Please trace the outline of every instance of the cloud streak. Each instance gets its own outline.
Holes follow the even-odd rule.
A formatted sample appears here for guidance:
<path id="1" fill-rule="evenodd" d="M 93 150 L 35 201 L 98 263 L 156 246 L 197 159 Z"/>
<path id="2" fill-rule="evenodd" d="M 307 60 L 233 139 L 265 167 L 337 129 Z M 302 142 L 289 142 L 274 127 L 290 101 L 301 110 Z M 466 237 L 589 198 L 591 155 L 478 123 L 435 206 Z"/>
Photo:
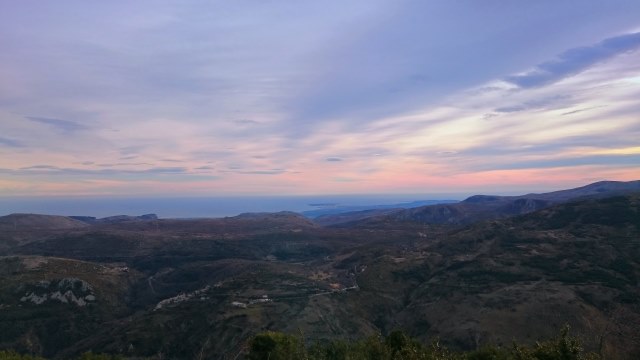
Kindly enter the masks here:
<path id="1" fill-rule="evenodd" d="M 233 171 L 238 174 L 259 175 L 279 175 L 288 172 L 284 169 L 269 169 L 267 170 L 259 170 L 239 171 Z"/>
<path id="2" fill-rule="evenodd" d="M 185 175 L 190 173 L 189 169 L 184 167 L 154 167 L 146 169 L 137 170 L 133 169 L 94 169 L 72 168 L 67 168 L 50 165 L 32 165 L 34 166 L 23 167 L 19 169 L 2 169 L 2 173 L 17 175 L 32 175 L 36 174 L 41 175 L 58 175 L 87 176 L 100 176 L 105 175 L 114 176 L 130 174 L 137 174 L 142 175 L 146 174 L 151 175 Z M 111 164 L 107 164 L 106 167 L 111 167 Z"/>
<path id="3" fill-rule="evenodd" d="M 533 70 L 520 75 L 513 75 L 505 78 L 506 81 L 515 85 L 521 88 L 531 88 L 551 84 L 584 71 L 594 65 L 619 55 L 635 51 L 640 49 L 640 32 L 627 34 L 606 39 L 594 45 L 570 49 L 559 55 L 557 59 L 541 63 Z"/>
<path id="4" fill-rule="evenodd" d="M 69 133 L 89 129 L 83 125 L 73 121 L 50 118 L 39 117 L 27 116 L 26 119 L 30 120 L 30 121 L 47 125 L 52 127 L 63 132 L 67 132 Z"/>
<path id="5" fill-rule="evenodd" d="M 282 194 L 452 191 L 502 181 L 505 189 L 529 185 L 558 183 L 557 187 L 582 184 L 592 177 L 640 178 L 632 163 L 640 131 L 637 118 L 640 113 L 640 64 L 637 60 L 640 33 L 627 31 L 638 27 L 639 2 L 630 0 L 607 2 L 587 0 L 578 8 L 571 2 L 533 2 L 493 5 L 446 1 L 357 1 L 293 2 L 278 0 L 261 3 L 184 1 L 177 4 L 142 0 L 134 2 L 104 2 L 97 5 L 43 3 L 38 14 L 26 2 L 11 2 L 0 15 L 3 50 L 0 60 L 0 177 L 0 194 L 105 194 Z"/>
<path id="6" fill-rule="evenodd" d="M 0 146 L 4 146 L 14 148 L 21 148 L 25 146 L 22 142 L 13 139 L 2 137 L 0 137 Z"/>

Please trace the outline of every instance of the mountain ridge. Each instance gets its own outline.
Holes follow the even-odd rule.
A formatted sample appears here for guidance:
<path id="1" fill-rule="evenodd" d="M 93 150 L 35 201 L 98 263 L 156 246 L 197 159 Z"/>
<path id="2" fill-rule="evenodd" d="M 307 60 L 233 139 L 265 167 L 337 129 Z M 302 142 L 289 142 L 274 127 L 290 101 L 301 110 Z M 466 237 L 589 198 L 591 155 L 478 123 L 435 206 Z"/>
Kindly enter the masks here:
<path id="1" fill-rule="evenodd" d="M 156 356 L 160 350 L 168 358 L 233 358 L 242 353 L 242 346 L 257 333 L 268 330 L 305 334 L 309 341 L 362 338 L 401 329 L 420 340 L 438 338 L 448 348 L 462 350 L 481 348 L 484 344 L 510 345 L 512 340 L 533 345 L 538 338 L 551 336 L 567 322 L 575 335 L 589 340 L 590 349 L 615 359 L 636 359 L 640 351 L 640 251 L 640 193 L 599 192 L 599 196 L 575 199 L 530 212 L 541 199 L 519 198 L 515 206 L 525 214 L 464 224 L 424 224 L 416 221 L 394 222 L 390 227 L 321 227 L 296 213 L 252 214 L 216 219 L 164 219 L 100 224 L 76 229 L 28 231 L 12 233 L 20 242 L 6 243 L 0 254 L 0 347 L 61 359 L 72 358 L 88 350 L 136 358 Z M 500 199 L 487 196 L 473 198 L 464 205 L 501 203 Z"/>
<path id="2" fill-rule="evenodd" d="M 342 214 L 338 217 L 322 217 L 318 219 L 319 223 L 334 226 L 370 226 L 386 222 L 416 222 L 426 224 L 442 224 L 463 225 L 485 220 L 497 219 L 524 214 L 543 209 L 552 205 L 587 197 L 603 197 L 636 192 L 640 192 L 640 180 L 626 182 L 616 181 L 602 181 L 571 189 L 561 190 L 545 193 L 532 193 L 516 196 L 480 195 L 473 195 L 458 203 L 431 205 L 407 209 L 400 209 L 381 215 L 375 213 L 372 217 L 362 213 L 348 213 Z"/>

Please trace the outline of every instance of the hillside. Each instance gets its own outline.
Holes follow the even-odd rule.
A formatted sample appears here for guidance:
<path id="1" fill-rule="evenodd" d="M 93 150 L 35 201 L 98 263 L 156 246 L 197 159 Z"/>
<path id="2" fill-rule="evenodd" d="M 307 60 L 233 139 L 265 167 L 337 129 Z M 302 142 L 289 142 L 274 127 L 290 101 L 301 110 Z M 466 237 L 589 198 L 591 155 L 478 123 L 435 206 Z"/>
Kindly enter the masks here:
<path id="1" fill-rule="evenodd" d="M 581 198 L 596 198 L 640 192 L 640 181 L 621 182 L 611 181 L 603 181 L 577 188 L 546 193 L 514 196 L 476 195 L 454 204 L 439 204 L 392 211 L 382 214 L 372 212 L 368 214 L 362 212 L 341 214 L 337 216 L 325 217 L 319 219 L 323 225 L 335 225 L 344 224 L 348 225 L 375 226 L 388 222 L 417 222 L 427 224 L 444 224 L 459 225 L 470 224 L 475 222 L 502 218 L 525 214 L 557 204 Z"/>
<path id="2" fill-rule="evenodd" d="M 329 226 L 341 224 L 350 224 L 355 223 L 361 220 L 372 218 L 380 217 L 388 214 L 392 214 L 400 211 L 403 209 L 393 208 L 388 209 L 374 209 L 354 211 L 336 214 L 322 215 L 315 218 L 312 220 L 316 223 L 323 226 Z"/>
<path id="3" fill-rule="evenodd" d="M 387 211 L 439 204 L 446 203 L 457 203 L 459 200 L 422 200 L 420 201 L 415 201 L 402 203 L 373 205 L 343 205 L 330 203 L 328 204 L 309 204 L 317 208 L 316 209 L 304 211 L 301 213 L 305 216 L 315 220 L 325 217 L 329 218 L 335 215 L 349 213 L 351 214 L 368 211 Z"/>
<path id="4" fill-rule="evenodd" d="M 85 223 L 68 217 L 52 215 L 28 214 L 12 214 L 10 215 L 0 217 L 0 232 L 6 232 L 30 231 L 39 230 L 63 230 L 83 228 L 89 226 Z"/>
<path id="5" fill-rule="evenodd" d="M 122 265 L 112 264 L 98 264 L 68 259 L 34 256 L 0 257 L 0 312 L 0 348 L 12 348 L 22 352 L 47 356 L 54 355 L 58 349 L 69 347 L 87 336 L 100 330 L 106 322 L 122 317 L 129 311 L 126 304 L 131 285 L 140 277 L 139 273 Z"/>
<path id="6" fill-rule="evenodd" d="M 538 194 L 529 194 L 521 196 L 521 198 L 528 198 L 544 200 L 555 202 L 562 202 L 581 197 L 607 197 L 613 195 L 623 195 L 632 192 L 640 191 L 640 180 L 633 181 L 626 182 L 614 181 L 602 181 L 590 184 L 580 187 L 572 189 L 555 191 L 553 192 Z"/>
<path id="7" fill-rule="evenodd" d="M 307 340 L 360 339 L 378 333 L 386 335 L 399 328 L 423 342 L 437 337 L 453 350 L 471 350 L 489 343 L 507 346 L 514 340 L 531 345 L 536 339 L 552 337 L 566 322 L 591 350 L 618 359 L 634 359 L 640 352 L 640 289 L 640 193 L 583 199 L 555 205 L 526 214 L 463 225 L 433 225 L 399 221 L 388 227 L 321 227 L 293 213 L 250 214 L 220 219 L 126 221 L 45 233 L 21 232 L 26 241 L 8 247 L 0 261 L 1 318 L 0 346 L 56 358 L 68 358 L 89 350 L 133 356 L 159 356 L 170 358 L 193 358 L 201 354 L 208 358 L 234 358 L 245 351 L 252 336 L 269 329 L 297 335 L 301 330 Z M 491 199 L 472 198 L 476 203 Z"/>
<path id="8" fill-rule="evenodd" d="M 551 335 L 552 327 L 567 322 L 582 335 L 599 337 L 607 351 L 638 349 L 640 292 L 637 286 L 640 273 L 640 195 L 568 203 L 509 220 L 483 223 L 451 233 L 448 237 L 424 249 L 443 255 L 443 260 L 431 271 L 431 275 L 409 292 L 401 317 L 410 323 L 406 328 L 415 328 L 418 319 L 434 326 L 427 333 L 438 334 L 446 338 L 466 339 L 467 347 L 473 347 L 474 342 L 492 341 L 507 344 L 510 338 L 527 339 L 540 334 Z M 446 316 L 433 312 L 434 307 L 447 309 Z M 612 358 L 624 358 L 620 352 Z"/>
<path id="9" fill-rule="evenodd" d="M 45 239 L 51 236 L 62 234 L 69 232 L 82 231 L 90 226 L 82 221 L 63 216 L 32 214 L 12 214 L 0 217 L 0 255 L 5 254 L 8 249 Z"/>

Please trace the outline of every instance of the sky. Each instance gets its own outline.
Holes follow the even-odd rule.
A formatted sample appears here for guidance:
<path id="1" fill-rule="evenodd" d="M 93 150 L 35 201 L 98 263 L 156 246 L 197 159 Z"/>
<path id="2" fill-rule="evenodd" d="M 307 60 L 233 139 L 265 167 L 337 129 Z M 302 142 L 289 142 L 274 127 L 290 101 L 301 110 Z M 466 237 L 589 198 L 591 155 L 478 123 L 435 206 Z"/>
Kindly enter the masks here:
<path id="1" fill-rule="evenodd" d="M 512 193 L 570 188 L 602 180 L 640 180 L 640 1 L 560 0 L 521 1 L 381 0 L 324 1 L 296 0 L 174 1 L 0 0 L 0 196 L 183 196 L 414 193 Z"/>

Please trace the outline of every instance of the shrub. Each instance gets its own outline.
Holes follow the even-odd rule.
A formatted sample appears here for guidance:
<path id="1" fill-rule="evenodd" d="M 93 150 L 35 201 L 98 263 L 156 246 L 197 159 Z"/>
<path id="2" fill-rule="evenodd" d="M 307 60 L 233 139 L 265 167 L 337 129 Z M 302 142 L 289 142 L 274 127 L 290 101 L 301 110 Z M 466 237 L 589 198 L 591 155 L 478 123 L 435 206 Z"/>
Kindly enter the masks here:
<path id="1" fill-rule="evenodd" d="M 573 337 L 569 336 L 569 327 L 565 326 L 556 338 L 538 343 L 532 346 L 523 346 L 515 343 L 511 348 L 504 348 L 492 346 L 469 352 L 453 352 L 440 345 L 439 341 L 434 341 L 429 346 L 425 346 L 400 331 L 394 331 L 386 337 L 374 336 L 355 342 L 333 341 L 323 344 L 316 344 L 307 349 L 302 339 L 279 333 L 270 332 L 258 335 L 253 339 L 248 359 L 266 359 L 273 360 L 288 359 L 325 360 L 595 360 L 600 358 L 595 353 L 585 353 L 578 339 Z"/>
<path id="2" fill-rule="evenodd" d="M 10 351 L 0 351 L 0 360 L 44 360 L 43 358 L 35 356 L 27 355 L 22 355 L 12 350 L 8 350 Z"/>
<path id="3" fill-rule="evenodd" d="M 307 358 L 306 354 L 306 350 L 301 339 L 293 336 L 275 332 L 267 332 L 255 336 L 251 342 L 250 347 L 250 352 L 248 358 L 252 360 L 295 360 Z"/>

